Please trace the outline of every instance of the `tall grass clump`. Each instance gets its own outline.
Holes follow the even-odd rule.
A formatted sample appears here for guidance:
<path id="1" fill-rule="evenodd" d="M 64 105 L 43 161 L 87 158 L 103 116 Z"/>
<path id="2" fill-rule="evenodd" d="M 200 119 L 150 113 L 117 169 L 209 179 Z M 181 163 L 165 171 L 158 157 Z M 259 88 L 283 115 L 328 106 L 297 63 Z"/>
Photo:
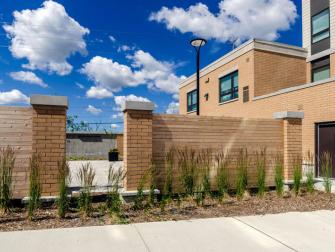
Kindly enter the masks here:
<path id="1" fill-rule="evenodd" d="M 149 174 L 150 178 L 149 183 L 150 183 L 149 188 L 148 202 L 150 206 L 153 206 L 155 203 L 156 198 L 155 191 L 157 183 L 156 180 L 157 175 L 157 171 L 155 163 L 152 159 L 150 165 L 149 170 Z"/>
<path id="2" fill-rule="evenodd" d="M 12 172 L 14 167 L 15 161 L 15 154 L 13 148 L 12 148 L 8 146 L 8 147 L 0 149 L 0 213 L 1 215 L 9 212 L 12 194 Z"/>
<path id="3" fill-rule="evenodd" d="M 256 152 L 256 160 L 257 176 L 258 197 L 263 197 L 266 189 L 265 185 L 266 173 L 266 150 L 265 148 L 260 151 L 261 152 Z"/>
<path id="4" fill-rule="evenodd" d="M 210 149 L 206 149 L 199 151 L 197 159 L 197 169 L 199 172 L 201 176 L 201 186 L 199 187 L 198 185 L 198 189 L 197 192 L 200 193 L 200 192 L 204 195 L 201 197 L 205 198 L 210 195 L 211 195 L 211 188 L 210 175 L 210 171 L 212 163 L 212 153 Z M 201 189 L 199 192 L 200 187 Z"/>
<path id="5" fill-rule="evenodd" d="M 249 158 L 248 154 L 247 149 L 240 149 L 238 154 L 236 162 L 237 168 L 236 187 L 236 194 L 238 199 L 241 199 L 245 193 L 248 181 L 248 174 Z"/>
<path id="6" fill-rule="evenodd" d="M 320 161 L 321 167 L 321 171 L 323 179 L 323 183 L 325 190 L 325 192 L 330 193 L 331 191 L 332 183 L 331 179 L 332 175 L 332 154 L 328 152 L 323 152 L 321 155 Z"/>
<path id="7" fill-rule="evenodd" d="M 108 178 L 108 184 L 107 203 L 107 207 L 110 214 L 112 217 L 114 214 L 118 217 L 120 217 L 121 213 L 122 202 L 121 197 L 119 191 L 121 184 L 124 179 L 126 174 L 124 173 L 122 169 L 118 169 L 116 170 L 112 165 L 109 167 Z"/>
<path id="8" fill-rule="evenodd" d="M 283 195 L 284 189 L 284 183 L 283 166 L 283 156 L 281 155 L 277 155 L 275 158 L 275 180 L 276 190 L 277 196 L 281 197 Z"/>
<path id="9" fill-rule="evenodd" d="M 29 169 L 29 193 L 28 212 L 28 216 L 29 220 L 33 220 L 36 209 L 37 210 L 40 205 L 40 201 L 42 188 L 41 181 L 41 163 L 39 155 L 37 155 L 33 154 L 30 160 Z"/>
<path id="10" fill-rule="evenodd" d="M 135 197 L 134 205 L 134 209 L 139 210 L 144 208 L 144 198 L 145 200 L 144 194 L 144 190 L 145 184 L 147 180 L 147 174 L 148 174 L 147 172 L 141 176 L 139 183 L 137 187 L 137 193 Z"/>
<path id="11" fill-rule="evenodd" d="M 90 162 L 81 165 L 83 166 L 80 169 L 77 174 L 77 178 L 80 183 L 81 187 L 80 194 L 79 193 L 78 203 L 79 209 L 83 217 L 89 217 L 92 211 L 92 197 L 91 192 L 93 185 L 93 184 L 95 177 L 95 172 Z"/>
<path id="12" fill-rule="evenodd" d="M 173 172 L 175 157 L 175 149 L 173 148 L 171 148 L 166 154 L 165 160 L 166 164 L 165 181 L 163 191 L 163 200 L 171 200 L 173 192 Z"/>
<path id="13" fill-rule="evenodd" d="M 177 151 L 178 167 L 180 171 L 180 176 L 181 184 L 186 195 L 188 196 L 193 195 L 195 185 L 197 177 L 197 155 L 196 151 L 192 149 L 184 148 L 185 149 L 180 149 Z"/>
<path id="14" fill-rule="evenodd" d="M 228 153 L 226 154 L 222 152 L 223 153 L 218 153 L 215 157 L 217 164 L 217 172 L 216 177 L 217 187 L 219 199 L 221 201 L 228 194 L 229 184 L 229 177 L 228 170 L 230 162 L 230 157 Z"/>
<path id="15" fill-rule="evenodd" d="M 301 157 L 295 157 L 293 160 L 293 191 L 297 197 L 300 192 L 301 188 L 302 170 L 302 161 Z"/>
<path id="16" fill-rule="evenodd" d="M 307 155 L 305 158 L 305 166 L 306 164 L 308 171 L 307 169 L 306 176 L 306 189 L 308 193 L 313 193 L 314 191 L 314 174 L 313 170 L 310 169 L 310 167 L 314 167 L 313 162 L 314 159 L 311 153 L 309 151 Z"/>
<path id="17" fill-rule="evenodd" d="M 56 202 L 58 209 L 58 215 L 60 218 L 64 218 L 66 213 L 67 212 L 69 208 L 69 204 L 68 191 L 70 180 L 70 172 L 68 163 L 65 158 L 60 162 L 58 164 L 58 184 L 59 194 Z"/>

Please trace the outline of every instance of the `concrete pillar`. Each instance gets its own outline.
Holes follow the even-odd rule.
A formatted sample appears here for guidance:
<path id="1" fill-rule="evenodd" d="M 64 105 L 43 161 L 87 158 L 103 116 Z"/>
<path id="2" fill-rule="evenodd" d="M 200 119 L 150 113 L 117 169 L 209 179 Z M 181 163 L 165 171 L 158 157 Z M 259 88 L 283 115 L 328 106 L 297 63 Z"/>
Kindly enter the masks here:
<path id="1" fill-rule="evenodd" d="M 152 154 L 152 112 L 154 109 L 154 104 L 150 102 L 146 102 L 126 101 L 123 108 L 124 116 L 124 138 L 123 147 L 124 149 L 123 154 L 124 168 L 126 172 L 126 177 L 124 182 L 124 186 L 127 191 L 136 190 L 141 178 L 149 170 Z"/>
<path id="2" fill-rule="evenodd" d="M 33 115 L 32 119 L 33 125 L 33 138 L 32 136 L 33 144 L 32 148 L 33 152 L 41 157 L 42 169 L 42 173 L 41 177 L 42 181 L 42 192 L 43 196 L 53 196 L 57 195 L 58 189 L 57 179 L 58 177 L 58 163 L 65 157 L 66 135 L 66 114 L 68 106 L 68 102 L 67 97 L 61 96 L 45 96 L 38 95 L 30 97 L 30 101 L 33 109 Z"/>
<path id="3" fill-rule="evenodd" d="M 287 181 L 291 181 L 293 178 L 293 165 L 294 161 L 297 157 L 302 158 L 302 120 L 304 117 L 304 112 L 282 111 L 284 112 L 278 112 L 274 113 L 274 118 L 283 120 L 283 145 L 284 143 L 283 150 L 284 172 L 284 179 Z"/>

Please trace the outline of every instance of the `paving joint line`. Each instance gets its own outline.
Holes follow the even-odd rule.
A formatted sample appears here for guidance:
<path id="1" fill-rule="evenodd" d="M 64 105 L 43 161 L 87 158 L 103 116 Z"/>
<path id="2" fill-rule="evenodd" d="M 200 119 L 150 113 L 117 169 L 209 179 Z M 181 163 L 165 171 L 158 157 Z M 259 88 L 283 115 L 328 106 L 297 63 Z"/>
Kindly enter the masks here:
<path id="1" fill-rule="evenodd" d="M 297 250 L 283 242 L 276 238 L 255 227 L 250 224 L 249 224 L 246 222 L 236 217 L 232 217 L 232 218 L 253 229 L 259 232 L 273 240 L 281 244 L 289 249 L 293 251 L 298 252 L 298 250 Z"/>
<path id="2" fill-rule="evenodd" d="M 147 251 L 151 252 L 151 251 L 148 245 L 145 241 L 142 235 L 138 229 L 136 225 L 137 224 L 133 224 L 134 227 L 136 231 L 140 237 L 140 238 L 145 246 L 147 250 Z"/>

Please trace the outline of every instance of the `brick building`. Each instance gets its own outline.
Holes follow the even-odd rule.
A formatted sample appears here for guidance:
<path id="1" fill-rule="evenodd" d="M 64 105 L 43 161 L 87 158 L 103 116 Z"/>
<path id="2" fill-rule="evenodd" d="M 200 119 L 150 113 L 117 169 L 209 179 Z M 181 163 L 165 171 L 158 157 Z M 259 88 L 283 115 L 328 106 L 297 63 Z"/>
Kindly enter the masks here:
<path id="1" fill-rule="evenodd" d="M 272 118 L 274 113 L 280 111 L 296 111 L 303 112 L 304 116 L 302 123 L 302 155 L 309 151 L 318 155 L 324 151 L 331 151 L 335 159 L 335 0 L 320 0 L 316 1 L 302 0 L 303 18 L 303 48 L 279 43 L 263 41 L 255 39 L 248 41 L 204 68 L 200 72 L 199 114 L 209 116 L 229 116 L 249 118 Z M 186 114 L 195 115 L 197 105 L 196 76 L 192 75 L 181 83 L 179 91 L 180 99 L 180 114 Z M 320 175 L 318 167 L 316 165 L 316 176 Z"/>

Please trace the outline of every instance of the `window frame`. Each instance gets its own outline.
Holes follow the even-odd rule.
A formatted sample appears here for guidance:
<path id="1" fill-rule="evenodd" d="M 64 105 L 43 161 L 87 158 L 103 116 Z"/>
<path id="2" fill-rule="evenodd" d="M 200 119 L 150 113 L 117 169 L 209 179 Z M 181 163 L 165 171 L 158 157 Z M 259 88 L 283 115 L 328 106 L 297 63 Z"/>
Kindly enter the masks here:
<path id="1" fill-rule="evenodd" d="M 193 99 L 193 95 L 191 95 L 195 92 L 197 95 L 196 91 L 197 93 L 197 89 L 194 89 L 194 90 L 187 92 L 187 98 L 186 96 L 187 100 L 186 104 L 187 106 L 187 111 L 188 113 L 195 112 L 197 109 L 197 100 L 196 98 L 194 102 Z M 189 98 L 188 100 L 189 96 L 191 96 L 191 103 L 190 105 L 188 104 Z M 192 107 L 194 106 L 195 108 Z"/>
<path id="2" fill-rule="evenodd" d="M 331 37 L 330 30 L 330 8 L 328 7 L 326 8 L 312 16 L 311 17 L 311 44 L 315 44 L 320 42 Z M 313 34 L 313 17 L 314 17 L 321 14 L 322 13 L 326 11 L 328 11 L 328 28 L 325 29 L 315 34 Z M 325 32 L 329 32 L 329 35 L 326 37 L 322 39 L 315 42 L 313 42 L 313 38 Z"/>
<path id="3" fill-rule="evenodd" d="M 328 78 L 325 79 L 331 78 L 330 77 L 330 64 L 328 64 L 326 65 L 313 68 L 312 69 L 312 75 L 311 73 L 312 77 L 312 82 L 315 82 L 314 77 L 314 71 L 317 70 L 324 68 L 326 68 L 326 66 L 329 70 L 329 74 Z M 321 81 L 320 79 L 319 81 Z"/>
<path id="4" fill-rule="evenodd" d="M 239 75 L 239 71 L 237 70 L 234 71 L 219 78 L 219 104 L 226 103 L 224 102 L 229 102 L 231 101 L 239 98 L 239 80 L 238 82 Z M 222 94 L 221 85 L 221 80 L 227 77 L 230 76 L 230 80 L 231 84 L 230 92 L 228 93 Z M 230 94 L 231 98 L 228 100 L 222 101 L 222 97 L 227 95 Z M 234 77 L 236 73 L 237 75 L 237 87 L 234 87 L 235 82 L 234 81 Z M 236 96 L 234 95 L 235 93 L 236 95 Z M 233 90 L 236 89 L 238 90 Z"/>

